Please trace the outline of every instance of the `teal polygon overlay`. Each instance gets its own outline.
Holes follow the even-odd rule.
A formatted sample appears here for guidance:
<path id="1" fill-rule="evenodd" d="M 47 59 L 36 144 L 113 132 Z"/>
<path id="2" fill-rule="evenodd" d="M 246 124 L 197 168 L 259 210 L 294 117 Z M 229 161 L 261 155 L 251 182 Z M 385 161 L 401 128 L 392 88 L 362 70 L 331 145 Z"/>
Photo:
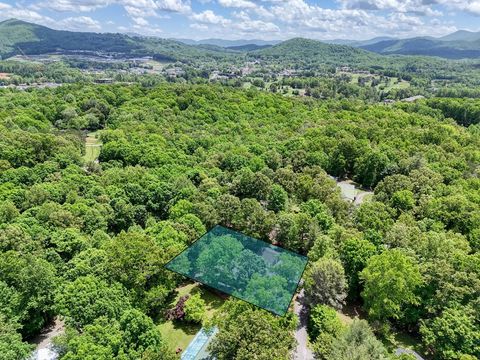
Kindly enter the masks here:
<path id="1" fill-rule="evenodd" d="M 285 249 L 248 236 L 234 230 L 220 226 L 216 226 L 196 241 L 188 248 L 166 264 L 166 268 L 196 281 L 253 304 L 281 316 L 286 313 L 307 263 L 307 257 Z"/>

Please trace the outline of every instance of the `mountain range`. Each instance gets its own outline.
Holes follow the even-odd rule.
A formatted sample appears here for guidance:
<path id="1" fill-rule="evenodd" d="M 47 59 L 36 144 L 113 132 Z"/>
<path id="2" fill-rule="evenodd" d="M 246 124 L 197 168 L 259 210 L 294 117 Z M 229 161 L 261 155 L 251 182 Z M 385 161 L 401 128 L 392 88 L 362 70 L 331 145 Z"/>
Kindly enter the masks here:
<path id="1" fill-rule="evenodd" d="M 325 42 L 310 39 L 296 38 L 285 41 L 237 40 L 208 39 L 197 41 L 185 39 L 166 39 L 114 33 L 97 33 L 54 30 L 47 27 L 14 19 L 0 21 L 0 58 L 6 58 L 19 54 L 33 55 L 60 52 L 98 52 L 131 56 L 153 56 L 156 60 L 179 61 L 187 62 L 202 59 L 226 59 L 238 57 L 239 53 L 247 53 L 254 57 L 259 57 L 302 61 L 306 57 L 316 57 L 318 61 L 325 59 L 325 63 L 334 63 L 335 57 L 349 64 L 359 63 L 364 60 L 374 61 L 376 54 L 387 55 L 393 54 L 435 56 L 452 59 L 471 58 L 480 58 L 480 32 L 459 31 L 441 38 L 423 37 L 408 39 L 399 39 L 382 37 L 364 41 L 336 40 Z"/>
<path id="2" fill-rule="evenodd" d="M 381 54 L 419 55 L 428 56 L 435 56 L 452 59 L 471 58 L 480 58 L 480 32 L 474 32 L 461 30 L 440 38 L 428 37 L 419 37 L 404 39 L 399 39 L 391 37 L 378 37 L 371 39 L 358 41 L 345 39 L 327 40 L 322 41 L 322 43 L 352 46 Z M 190 45 L 209 44 L 231 49 L 238 50 L 247 49 L 247 51 L 260 47 L 268 47 L 280 43 L 280 41 L 242 40 L 237 40 L 233 41 L 216 39 L 208 39 L 196 41 L 185 39 L 178 40 Z"/>
<path id="3" fill-rule="evenodd" d="M 226 48 L 247 46 L 248 45 L 254 45 L 262 47 L 267 46 L 275 45 L 283 41 L 278 40 L 268 41 L 264 40 L 254 39 L 247 40 L 249 39 L 231 40 L 219 39 L 215 38 L 199 40 L 185 39 L 180 38 L 178 39 L 172 39 L 178 41 L 179 41 L 188 45 L 214 45 Z"/>

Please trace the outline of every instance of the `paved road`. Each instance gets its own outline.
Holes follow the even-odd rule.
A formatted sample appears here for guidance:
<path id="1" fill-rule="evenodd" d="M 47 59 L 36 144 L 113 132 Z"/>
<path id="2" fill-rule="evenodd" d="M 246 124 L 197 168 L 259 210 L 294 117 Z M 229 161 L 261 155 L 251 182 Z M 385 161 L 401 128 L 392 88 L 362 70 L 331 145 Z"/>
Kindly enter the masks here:
<path id="1" fill-rule="evenodd" d="M 295 299 L 294 306 L 294 311 L 298 316 L 300 320 L 297 328 L 295 332 L 295 337 L 297 341 L 297 347 L 294 353 L 294 360 L 313 360 L 314 356 L 311 350 L 307 346 L 308 342 L 307 327 L 307 318 L 306 309 L 303 304 L 304 291 L 303 288 Z"/>

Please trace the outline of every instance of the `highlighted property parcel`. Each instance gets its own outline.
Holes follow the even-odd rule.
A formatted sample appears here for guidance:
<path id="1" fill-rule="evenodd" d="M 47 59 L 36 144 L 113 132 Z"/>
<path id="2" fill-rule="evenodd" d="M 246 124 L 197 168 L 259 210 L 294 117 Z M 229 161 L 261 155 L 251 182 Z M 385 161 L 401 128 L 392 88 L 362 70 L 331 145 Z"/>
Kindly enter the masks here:
<path id="1" fill-rule="evenodd" d="M 245 235 L 236 231 L 220 226 L 216 226 L 200 238 L 166 265 L 166 268 L 180 274 L 281 316 L 286 313 L 307 263 L 306 257 L 285 249 Z"/>

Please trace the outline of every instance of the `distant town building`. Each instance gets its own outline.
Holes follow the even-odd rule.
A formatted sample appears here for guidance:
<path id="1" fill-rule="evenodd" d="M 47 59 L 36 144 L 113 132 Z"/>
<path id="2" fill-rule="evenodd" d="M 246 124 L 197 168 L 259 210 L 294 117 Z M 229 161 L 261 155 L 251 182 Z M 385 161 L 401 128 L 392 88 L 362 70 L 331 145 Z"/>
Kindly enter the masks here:
<path id="1" fill-rule="evenodd" d="M 425 97 L 421 95 L 416 95 L 418 96 L 414 96 L 402 99 L 401 101 L 406 102 L 415 102 L 421 99 L 424 99 Z"/>
<path id="2" fill-rule="evenodd" d="M 100 84 L 110 84 L 114 82 L 115 81 L 111 78 L 102 78 L 98 79 L 95 79 L 94 82 Z"/>

